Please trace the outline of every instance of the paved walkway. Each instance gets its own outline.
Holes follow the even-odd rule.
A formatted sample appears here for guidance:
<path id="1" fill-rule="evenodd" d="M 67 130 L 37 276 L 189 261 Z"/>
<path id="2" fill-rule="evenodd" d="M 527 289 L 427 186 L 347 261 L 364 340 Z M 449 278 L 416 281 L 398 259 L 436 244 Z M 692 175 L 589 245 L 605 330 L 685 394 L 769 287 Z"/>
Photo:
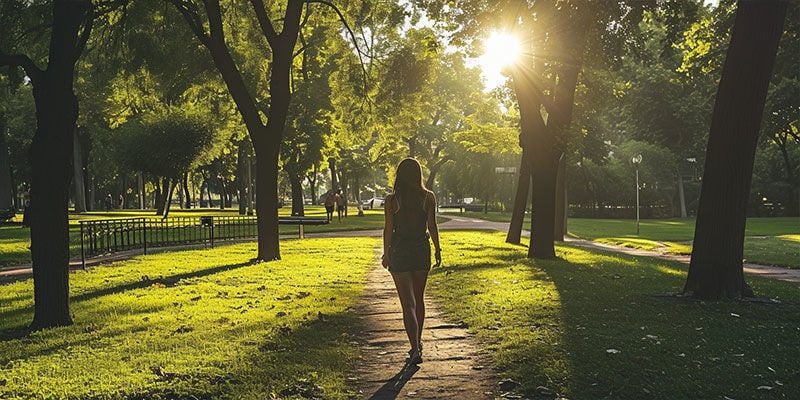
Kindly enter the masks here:
<path id="1" fill-rule="evenodd" d="M 403 326 L 401 309 L 391 276 L 379 263 L 376 256 L 375 266 L 368 273 L 365 293 L 356 308 L 360 317 L 360 323 L 355 337 L 361 349 L 362 356 L 357 362 L 355 376 L 348 379 L 363 399 L 389 399 L 402 398 L 425 399 L 494 399 L 500 396 L 498 378 L 488 366 L 488 361 L 464 326 L 445 322 L 435 302 L 426 295 L 426 322 L 423 331 L 423 362 L 417 366 L 405 365 L 409 344 Z"/>

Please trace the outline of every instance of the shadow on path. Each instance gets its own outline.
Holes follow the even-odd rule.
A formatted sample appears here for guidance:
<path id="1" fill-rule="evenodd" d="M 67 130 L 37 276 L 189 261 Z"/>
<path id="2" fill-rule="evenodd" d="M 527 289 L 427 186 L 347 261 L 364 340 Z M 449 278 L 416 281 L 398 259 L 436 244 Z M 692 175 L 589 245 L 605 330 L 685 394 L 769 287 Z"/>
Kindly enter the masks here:
<path id="1" fill-rule="evenodd" d="M 410 364 L 405 364 L 400 371 L 376 391 L 373 395 L 368 398 L 371 400 L 389 400 L 396 399 L 405 385 L 420 368 L 419 366 Z"/>

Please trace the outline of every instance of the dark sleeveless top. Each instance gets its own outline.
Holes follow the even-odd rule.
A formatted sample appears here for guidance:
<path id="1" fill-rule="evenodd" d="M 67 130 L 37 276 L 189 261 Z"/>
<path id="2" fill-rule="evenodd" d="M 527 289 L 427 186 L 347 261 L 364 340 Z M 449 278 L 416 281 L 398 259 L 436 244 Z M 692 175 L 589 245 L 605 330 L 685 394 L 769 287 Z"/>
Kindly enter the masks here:
<path id="1" fill-rule="evenodd" d="M 394 215 L 392 238 L 390 243 L 389 270 L 393 272 L 421 271 L 430 270 L 431 266 L 429 236 L 427 232 L 427 214 L 423 206 L 424 203 L 404 201 Z M 393 198 L 396 206 L 397 199 Z"/>

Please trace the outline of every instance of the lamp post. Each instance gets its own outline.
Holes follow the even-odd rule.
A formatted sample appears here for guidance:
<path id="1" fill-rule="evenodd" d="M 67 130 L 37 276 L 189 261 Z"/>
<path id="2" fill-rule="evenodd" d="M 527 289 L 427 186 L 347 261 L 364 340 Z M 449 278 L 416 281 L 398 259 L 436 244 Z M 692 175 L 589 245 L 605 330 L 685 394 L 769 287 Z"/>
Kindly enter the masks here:
<path id="1" fill-rule="evenodd" d="M 640 214 L 639 210 L 640 206 L 639 195 L 639 165 L 642 160 L 642 156 L 643 155 L 639 154 L 631 159 L 633 163 L 636 167 L 635 173 L 636 179 L 636 234 L 639 235 L 640 231 Z"/>

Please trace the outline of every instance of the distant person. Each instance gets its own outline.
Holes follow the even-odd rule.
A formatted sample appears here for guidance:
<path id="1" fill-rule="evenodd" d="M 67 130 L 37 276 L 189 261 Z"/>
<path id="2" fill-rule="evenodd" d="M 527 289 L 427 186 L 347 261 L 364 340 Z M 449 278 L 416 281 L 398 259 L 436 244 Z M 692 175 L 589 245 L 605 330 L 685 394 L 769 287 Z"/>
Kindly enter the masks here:
<path id="1" fill-rule="evenodd" d="M 346 201 L 343 195 L 342 194 L 341 190 L 336 191 L 335 200 L 338 217 L 338 219 L 341 224 L 342 221 L 342 215 L 346 208 Z"/>
<path id="2" fill-rule="evenodd" d="M 31 188 L 27 187 L 22 193 L 23 197 L 23 214 L 22 227 L 30 227 L 31 193 Z"/>
<path id="3" fill-rule="evenodd" d="M 428 274 L 431 268 L 431 252 L 429 238 L 432 239 L 435 250 L 435 268 L 441 264 L 441 255 L 436 214 L 436 200 L 434 194 L 424 187 L 420 163 L 414 158 L 406 158 L 398 166 L 393 191 L 385 200 L 385 225 L 383 235 L 384 253 L 382 257 L 382 265 L 388 269 L 393 278 L 402 308 L 404 326 L 411 346 L 407 363 L 412 364 L 422 363 L 422 330 L 425 317 L 424 295 Z"/>
<path id="4" fill-rule="evenodd" d="M 113 204 L 113 199 L 111 193 L 108 193 L 104 200 L 104 208 L 106 212 L 110 212 L 111 209 Z"/>
<path id="5" fill-rule="evenodd" d="M 335 197 L 332 191 L 328 191 L 324 201 L 324 205 L 326 210 L 327 219 L 329 223 L 332 220 L 334 211 L 335 203 Z"/>
<path id="6" fill-rule="evenodd" d="M 120 210 L 124 208 L 125 199 L 123 195 L 124 194 L 120 194 L 118 200 L 118 205 Z"/>

